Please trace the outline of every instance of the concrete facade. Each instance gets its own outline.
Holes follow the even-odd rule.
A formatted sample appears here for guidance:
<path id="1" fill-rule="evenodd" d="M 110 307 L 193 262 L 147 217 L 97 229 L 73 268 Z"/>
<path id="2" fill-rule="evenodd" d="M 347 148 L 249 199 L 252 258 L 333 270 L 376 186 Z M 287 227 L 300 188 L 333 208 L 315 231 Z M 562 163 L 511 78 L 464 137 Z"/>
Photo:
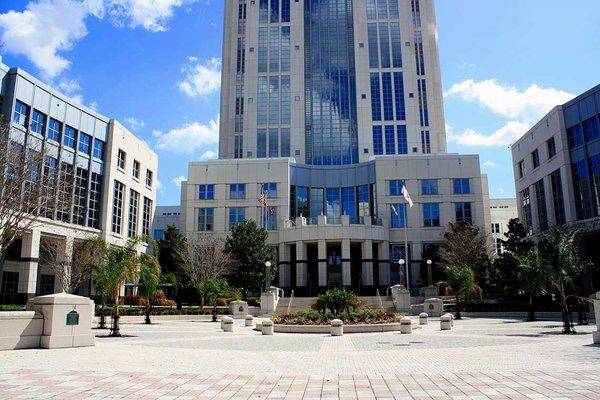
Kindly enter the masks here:
<path id="1" fill-rule="evenodd" d="M 39 263 L 40 242 L 49 238 L 62 242 L 69 256 L 74 241 L 99 236 L 112 245 L 122 246 L 129 238 L 149 235 L 155 204 L 158 157 L 145 143 L 136 137 L 118 122 L 80 104 L 48 86 L 21 69 L 0 64 L 2 114 L 10 117 L 11 137 L 27 148 L 42 148 L 57 165 L 72 172 L 74 182 L 72 195 L 65 196 L 70 204 L 61 204 L 39 217 L 32 229 L 10 245 L 2 271 L 2 286 L 0 290 L 0 303 L 23 303 L 35 295 L 56 293 L 61 290 L 59 281 L 49 269 Z M 92 289 L 89 284 L 80 289 L 82 294 L 89 294 Z M 141 244 L 138 251 L 145 251 L 146 245 Z M 39 123 L 33 124 L 35 118 Z"/>
<path id="2" fill-rule="evenodd" d="M 163 238 L 164 232 L 168 226 L 173 225 L 180 231 L 182 230 L 181 215 L 181 206 L 157 206 L 155 211 L 153 220 L 152 225 L 152 235 L 155 240 L 159 240 Z"/>
<path id="3" fill-rule="evenodd" d="M 501 240 L 505 240 L 506 238 L 505 234 L 508 230 L 508 224 L 511 219 L 518 218 L 517 202 L 515 198 L 501 198 L 497 199 L 490 199 L 490 207 L 491 227 L 493 247 L 495 254 L 498 255 L 504 251 Z"/>

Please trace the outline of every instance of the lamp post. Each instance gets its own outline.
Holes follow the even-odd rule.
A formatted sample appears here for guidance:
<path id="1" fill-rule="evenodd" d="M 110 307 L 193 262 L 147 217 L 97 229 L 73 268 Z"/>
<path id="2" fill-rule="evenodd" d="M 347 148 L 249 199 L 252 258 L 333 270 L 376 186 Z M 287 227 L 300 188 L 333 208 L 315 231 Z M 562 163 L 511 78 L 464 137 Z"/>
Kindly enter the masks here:
<path id="1" fill-rule="evenodd" d="M 266 261 L 264 265 L 265 265 L 266 268 L 265 273 L 265 293 L 268 289 L 269 275 L 271 273 L 269 272 L 271 265 L 272 265 L 270 261 Z"/>
<path id="2" fill-rule="evenodd" d="M 432 269 L 432 264 L 433 264 L 432 260 L 428 259 L 426 262 L 427 264 L 428 282 L 428 286 L 433 286 Z"/>
<path id="3" fill-rule="evenodd" d="M 409 290 L 409 281 L 408 269 L 407 265 L 405 269 L 404 265 L 405 266 L 406 263 L 404 259 L 400 259 L 398 262 L 402 271 L 403 267 L 405 271 L 405 273 L 406 289 Z"/>

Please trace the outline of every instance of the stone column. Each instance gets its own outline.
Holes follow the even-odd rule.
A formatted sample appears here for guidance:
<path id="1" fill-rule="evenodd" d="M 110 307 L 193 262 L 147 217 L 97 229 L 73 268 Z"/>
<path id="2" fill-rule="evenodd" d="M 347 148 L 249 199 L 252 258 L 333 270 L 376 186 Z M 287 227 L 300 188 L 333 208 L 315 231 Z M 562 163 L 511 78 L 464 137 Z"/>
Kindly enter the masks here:
<path id="1" fill-rule="evenodd" d="M 323 240 L 318 240 L 318 282 L 319 286 L 327 286 L 327 261 L 326 263 L 327 255 L 327 251 L 326 242 Z"/>
<path id="2" fill-rule="evenodd" d="M 341 246 L 342 268 L 342 284 L 345 286 L 349 286 L 352 284 L 351 279 L 351 273 L 350 252 L 350 239 L 342 239 Z"/>
<path id="3" fill-rule="evenodd" d="M 296 286 L 300 287 L 303 286 L 307 286 L 307 275 L 306 252 L 305 243 L 301 241 L 297 241 L 296 244 Z"/>
<path id="4" fill-rule="evenodd" d="M 279 243 L 279 262 L 282 264 L 278 265 L 279 273 L 279 279 L 278 283 L 279 287 L 291 287 L 291 277 L 290 275 L 291 267 L 289 263 L 290 258 L 288 251 L 288 245 L 284 243 Z"/>
<path id="5" fill-rule="evenodd" d="M 371 286 L 374 284 L 373 279 L 373 264 L 372 260 L 373 256 L 372 245 L 372 241 L 368 240 L 362 243 L 362 259 L 370 261 L 362 261 L 362 278 L 364 286 Z"/>
<path id="6" fill-rule="evenodd" d="M 596 298 L 593 302 L 593 306 L 595 314 L 595 318 L 596 326 L 597 328 L 595 332 L 593 332 L 593 343 L 596 344 L 600 344 L 600 292 L 596 292 Z"/>
<path id="7" fill-rule="evenodd" d="M 36 296 L 38 272 L 39 251 L 41 234 L 39 230 L 32 230 L 32 232 L 24 234 L 22 238 L 21 257 L 24 260 L 20 262 L 21 268 L 19 272 L 19 282 L 18 293 L 25 293 L 28 300 Z"/>
<path id="8" fill-rule="evenodd" d="M 379 243 L 379 260 L 383 260 L 379 262 L 379 284 L 382 286 L 389 286 L 391 283 L 391 271 L 389 259 L 389 242 L 386 241 Z M 382 261 L 387 260 L 389 261 Z"/>

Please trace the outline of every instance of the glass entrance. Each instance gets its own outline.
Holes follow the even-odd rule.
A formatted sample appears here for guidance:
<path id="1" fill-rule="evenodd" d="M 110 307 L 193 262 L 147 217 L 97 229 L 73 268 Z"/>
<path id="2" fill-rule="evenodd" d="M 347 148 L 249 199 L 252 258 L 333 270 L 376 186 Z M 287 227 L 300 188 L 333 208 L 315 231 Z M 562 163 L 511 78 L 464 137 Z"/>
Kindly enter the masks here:
<path id="1" fill-rule="evenodd" d="M 339 244 L 327 244 L 327 271 L 328 287 L 341 287 L 343 282 L 342 281 L 342 268 L 341 245 Z"/>

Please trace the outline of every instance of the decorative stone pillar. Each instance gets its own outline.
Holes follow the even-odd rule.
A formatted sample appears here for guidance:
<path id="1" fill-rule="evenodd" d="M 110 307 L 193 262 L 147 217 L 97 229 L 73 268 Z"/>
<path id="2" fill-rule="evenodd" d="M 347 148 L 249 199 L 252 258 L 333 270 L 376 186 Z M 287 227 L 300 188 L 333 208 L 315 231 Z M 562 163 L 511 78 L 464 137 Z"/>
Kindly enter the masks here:
<path id="1" fill-rule="evenodd" d="M 593 305 L 595 313 L 595 320 L 597 328 L 597 329 L 593 334 L 593 343 L 596 344 L 600 344 L 600 292 L 596 292 L 596 298 L 597 299 L 593 300 Z"/>
<path id="2" fill-rule="evenodd" d="M 39 230 L 33 230 L 29 233 L 23 234 L 22 238 L 21 257 L 23 261 L 20 261 L 21 269 L 19 276 L 18 292 L 26 294 L 28 300 L 36 296 L 38 272 L 38 267 L 39 253 L 41 234 Z"/>
<path id="3" fill-rule="evenodd" d="M 325 240 L 319 240 L 318 243 L 318 282 L 319 286 L 326 287 L 327 285 L 327 248 Z"/>
<path id="4" fill-rule="evenodd" d="M 389 242 L 385 241 L 378 244 L 379 248 L 379 263 L 379 286 L 388 286 L 392 283 L 391 280 L 391 266 L 389 260 Z"/>
<path id="5" fill-rule="evenodd" d="M 351 281 L 351 271 L 350 252 L 350 239 L 342 239 L 341 246 L 342 268 L 342 282 L 343 286 L 351 286 L 352 282 Z"/>
<path id="6" fill-rule="evenodd" d="M 300 287 L 307 286 L 307 269 L 306 250 L 304 242 L 300 241 L 296 241 L 296 286 Z"/>
<path id="7" fill-rule="evenodd" d="M 372 241 L 368 240 L 362 242 L 362 260 L 363 258 L 362 267 L 362 278 L 364 286 L 371 286 L 374 284 L 373 279 L 373 264 L 372 260 L 373 256 L 372 245 Z"/>
<path id="8" fill-rule="evenodd" d="M 279 274 L 278 285 L 281 287 L 286 288 L 291 286 L 291 266 L 289 263 L 290 258 L 288 250 L 289 246 L 284 243 L 279 243 L 279 261 L 278 266 Z"/>

